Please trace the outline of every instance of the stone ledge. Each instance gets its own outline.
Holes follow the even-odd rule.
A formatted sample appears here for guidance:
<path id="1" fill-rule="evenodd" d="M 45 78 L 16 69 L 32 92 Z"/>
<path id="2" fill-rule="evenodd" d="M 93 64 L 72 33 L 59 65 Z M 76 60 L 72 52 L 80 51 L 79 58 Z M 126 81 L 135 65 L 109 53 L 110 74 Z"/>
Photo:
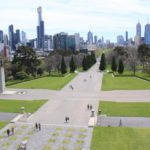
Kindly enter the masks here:
<path id="1" fill-rule="evenodd" d="M 90 117 L 88 124 L 88 127 L 94 127 L 95 126 L 97 121 L 97 117 Z"/>
<path id="2" fill-rule="evenodd" d="M 14 123 L 18 121 L 19 119 L 23 117 L 23 114 L 19 114 L 19 115 L 15 117 L 15 118 L 10 121 L 10 123 Z"/>

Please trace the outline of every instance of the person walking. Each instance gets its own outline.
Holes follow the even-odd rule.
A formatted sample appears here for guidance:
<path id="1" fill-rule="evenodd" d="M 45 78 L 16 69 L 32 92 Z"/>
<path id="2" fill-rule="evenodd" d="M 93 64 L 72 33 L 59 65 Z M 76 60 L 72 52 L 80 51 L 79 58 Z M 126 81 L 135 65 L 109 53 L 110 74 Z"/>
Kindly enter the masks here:
<path id="1" fill-rule="evenodd" d="M 36 121 L 35 126 L 36 130 L 38 130 L 38 125 Z"/>
<path id="2" fill-rule="evenodd" d="M 119 123 L 119 127 L 122 127 L 122 120 L 120 119 Z"/>
<path id="3" fill-rule="evenodd" d="M 10 129 L 6 129 L 8 130 L 5 132 L 7 132 L 7 136 L 11 135 L 10 134 Z"/>
<path id="4" fill-rule="evenodd" d="M 65 117 L 65 121 L 67 124 L 68 118 L 68 117 Z"/>
<path id="5" fill-rule="evenodd" d="M 90 105 L 90 110 L 92 110 L 92 105 Z"/>
<path id="6" fill-rule="evenodd" d="M 88 103 L 87 105 L 87 109 L 89 110 L 89 106 L 90 107 Z"/>
<path id="7" fill-rule="evenodd" d="M 39 130 L 40 132 L 41 130 L 41 126 L 40 122 L 38 126 Z"/>

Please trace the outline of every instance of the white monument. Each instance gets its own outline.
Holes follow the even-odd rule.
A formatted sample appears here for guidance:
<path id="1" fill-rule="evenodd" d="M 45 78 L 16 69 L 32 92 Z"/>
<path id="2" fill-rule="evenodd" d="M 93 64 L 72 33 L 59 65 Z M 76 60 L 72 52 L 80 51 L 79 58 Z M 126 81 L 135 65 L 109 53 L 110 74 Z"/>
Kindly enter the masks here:
<path id="1" fill-rule="evenodd" d="M 4 67 L 3 62 L 4 61 L 0 60 L 0 93 L 3 93 L 5 90 L 5 78 Z"/>

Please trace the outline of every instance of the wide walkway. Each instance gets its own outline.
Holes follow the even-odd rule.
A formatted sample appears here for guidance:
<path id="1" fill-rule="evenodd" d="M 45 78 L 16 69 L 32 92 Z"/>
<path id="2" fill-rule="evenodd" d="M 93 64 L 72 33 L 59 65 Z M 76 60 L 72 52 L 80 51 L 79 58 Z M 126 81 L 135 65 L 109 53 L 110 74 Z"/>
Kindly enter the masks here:
<path id="1" fill-rule="evenodd" d="M 87 110 L 87 104 L 91 104 L 95 110 L 96 112 L 98 107 L 98 103 L 100 99 L 99 92 L 102 79 L 102 75 L 103 74 L 98 71 L 98 64 L 94 65 L 89 71 L 81 73 L 78 74 L 76 78 L 75 78 L 67 85 L 60 91 L 55 94 L 55 96 L 49 97 L 49 101 L 34 114 L 29 118 L 28 122 L 34 123 L 35 122 L 40 122 L 44 124 L 55 124 L 60 125 L 65 124 L 65 117 L 68 116 L 69 118 L 69 125 L 82 126 L 87 126 L 91 113 L 91 111 Z M 70 85 L 74 88 L 72 89 L 71 87 L 70 89 Z"/>

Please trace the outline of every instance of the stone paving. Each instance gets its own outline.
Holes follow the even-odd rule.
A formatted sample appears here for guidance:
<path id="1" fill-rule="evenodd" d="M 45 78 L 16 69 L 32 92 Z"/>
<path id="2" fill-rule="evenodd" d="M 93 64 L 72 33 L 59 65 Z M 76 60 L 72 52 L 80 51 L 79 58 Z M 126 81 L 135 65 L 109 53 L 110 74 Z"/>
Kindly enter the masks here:
<path id="1" fill-rule="evenodd" d="M 90 150 L 90 146 L 92 133 L 92 128 L 75 126 L 67 126 L 41 125 L 41 131 L 37 130 L 36 129 L 34 124 L 15 123 L 17 124 L 10 124 L 8 125 L 0 131 L 0 150 L 17 150 L 21 142 L 27 140 L 27 150 Z M 10 130 L 13 126 L 15 129 L 14 135 L 7 136 L 6 131 L 9 127 Z"/>
<path id="2" fill-rule="evenodd" d="M 111 126 L 116 127 L 120 125 L 120 119 L 121 121 L 121 126 L 126 127 L 133 127 L 146 128 L 150 128 L 150 118 L 142 117 L 114 117 L 102 116 L 98 116 L 97 119 L 97 125 L 100 126 Z"/>

